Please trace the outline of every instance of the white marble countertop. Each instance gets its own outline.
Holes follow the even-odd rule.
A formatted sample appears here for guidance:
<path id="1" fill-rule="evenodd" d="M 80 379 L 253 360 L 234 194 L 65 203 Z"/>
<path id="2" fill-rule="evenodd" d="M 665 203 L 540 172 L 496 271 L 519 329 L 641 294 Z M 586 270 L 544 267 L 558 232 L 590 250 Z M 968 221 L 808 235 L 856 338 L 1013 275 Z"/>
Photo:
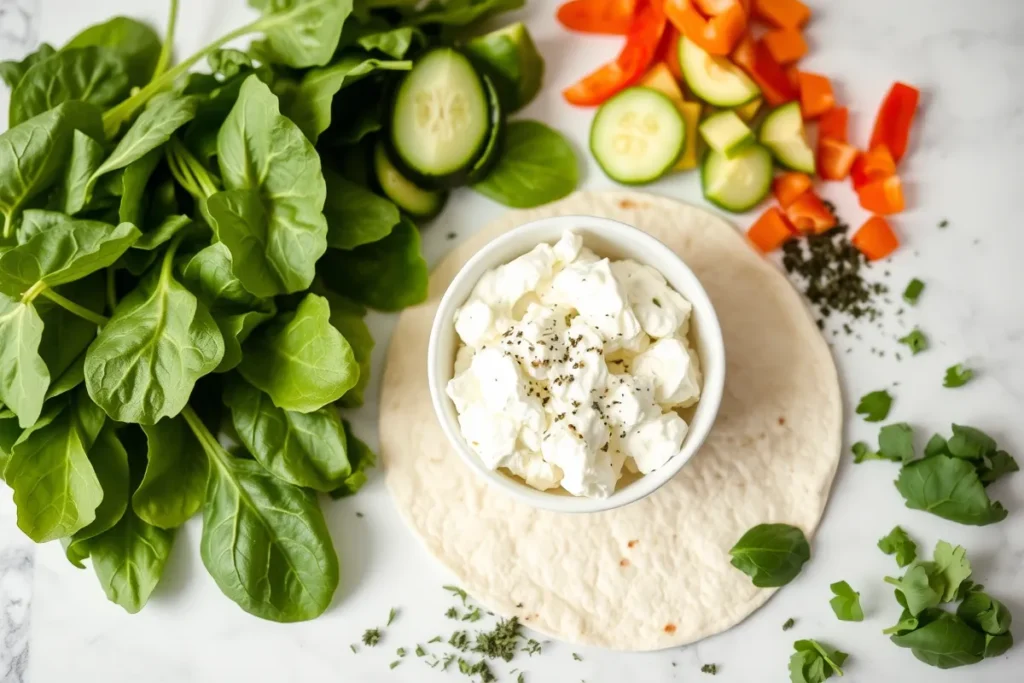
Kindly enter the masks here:
<path id="1" fill-rule="evenodd" d="M 840 101 L 851 106 L 852 140 L 866 140 L 877 105 L 893 79 L 920 85 L 925 94 L 912 148 L 902 168 L 910 209 L 894 221 L 906 245 L 885 268 L 897 296 L 911 276 L 928 282 L 920 304 L 901 318 L 888 317 L 884 332 L 864 325 L 862 342 L 835 346 L 848 404 L 847 442 L 874 438 L 877 429 L 854 417 L 850 401 L 871 390 L 889 386 L 897 399 L 890 419 L 909 421 L 922 432 L 947 431 L 952 421 L 983 427 L 1019 459 L 1024 455 L 1024 272 L 1024 232 L 1019 225 L 1024 173 L 1019 155 L 1024 148 L 1024 2 L 1009 0 L 969 3 L 956 0 L 812 0 L 811 54 L 801 67 L 831 75 Z M 425 682 L 467 679 L 434 671 L 409 656 L 395 671 L 387 668 L 399 646 L 411 647 L 454 628 L 442 615 L 452 600 L 440 587 L 453 579 L 427 555 L 396 514 L 378 470 L 358 497 L 325 506 L 344 577 L 333 606 L 321 619 L 301 625 L 277 625 L 247 616 L 221 595 L 203 569 L 198 554 L 199 519 L 182 529 L 162 584 L 144 611 L 133 617 L 106 601 L 91 571 L 78 571 L 67 563 L 57 542 L 36 548 L 17 531 L 10 495 L 0 495 L 0 681 L 310 681 L 315 680 Z M 1024 474 L 1013 475 L 989 489 L 1011 512 L 1005 522 L 981 528 L 963 526 L 907 509 L 890 483 L 896 472 L 889 463 L 854 464 L 844 455 L 828 508 L 803 573 L 745 622 L 730 631 L 687 647 L 652 654 L 625 654 L 551 643 L 542 656 L 521 662 L 531 682 L 705 681 L 700 664 L 718 663 L 717 683 L 788 682 L 787 663 L 794 638 L 818 637 L 850 653 L 845 680 L 854 683 L 1020 681 L 1024 646 L 974 666 L 944 672 L 922 664 L 879 632 L 896 620 L 898 610 L 882 577 L 896 569 L 874 544 L 898 522 L 929 550 L 940 537 L 967 547 L 976 577 L 1015 614 L 1018 640 L 1024 639 Z M 613 54 L 616 39 L 572 38 L 553 22 L 555 2 L 532 0 L 522 13 L 547 61 L 546 89 L 525 112 L 566 132 L 587 160 L 582 183 L 588 188 L 613 187 L 584 152 L 592 112 L 572 109 L 561 100 L 559 90 Z M 120 13 L 164 24 L 164 0 L 0 0 L 0 58 L 19 57 L 41 40 L 60 43 L 82 27 Z M 243 0 L 183 0 L 176 45 L 179 56 L 190 53 L 246 18 Z M 432 264 L 451 247 L 450 232 L 462 240 L 504 209 L 464 190 L 455 194 L 442 216 L 424 231 L 425 250 Z M 844 579 L 861 592 L 867 619 L 859 625 L 836 621 L 829 607 L 829 583 Z M 896 361 L 894 338 L 914 324 L 927 331 L 933 348 L 918 357 Z M 697 173 L 663 179 L 651 191 L 702 204 Z M 401 611 L 379 647 L 353 655 L 348 648 L 368 626 L 383 625 L 391 606 Z M 940 387 L 944 368 L 962 360 L 978 370 L 977 380 L 956 392 Z M 847 221 L 857 226 L 865 217 L 845 182 L 826 189 Z M 374 444 L 376 382 L 355 419 L 358 431 Z M 394 318 L 376 316 L 376 379 Z M 785 634 L 780 626 L 790 616 L 798 623 Z M 889 350 L 883 359 L 869 352 L 872 345 Z M 0 108 L 6 113 L 8 92 L 1 91 Z"/>

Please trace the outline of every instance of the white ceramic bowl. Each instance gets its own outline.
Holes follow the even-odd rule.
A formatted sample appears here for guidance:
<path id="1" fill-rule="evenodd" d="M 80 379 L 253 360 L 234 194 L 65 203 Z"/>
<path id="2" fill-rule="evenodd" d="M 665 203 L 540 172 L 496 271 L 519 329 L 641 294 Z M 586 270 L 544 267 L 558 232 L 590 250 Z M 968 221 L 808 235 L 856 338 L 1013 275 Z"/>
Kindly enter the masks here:
<path id="1" fill-rule="evenodd" d="M 670 480 L 698 450 L 712 427 L 720 405 L 725 377 L 725 352 L 720 326 L 712 304 L 696 276 L 678 256 L 662 243 L 644 232 L 618 221 L 590 216 L 559 216 L 527 223 L 492 241 L 474 255 L 462 268 L 444 294 L 432 326 L 428 352 L 428 377 L 434 411 L 446 435 L 466 465 L 491 484 L 532 506 L 559 512 L 588 513 L 613 509 L 642 499 Z M 616 259 L 629 258 L 651 266 L 664 275 L 670 285 L 692 304 L 691 337 L 700 358 L 703 381 L 701 397 L 689 422 L 689 429 L 679 453 L 660 468 L 624 485 L 622 480 L 613 495 L 603 499 L 576 497 L 559 488 L 541 492 L 502 472 L 489 470 L 465 442 L 460 430 L 456 408 L 446 393 L 446 385 L 453 376 L 455 356 L 460 343 L 454 327 L 455 313 L 469 297 L 478 281 L 485 272 L 528 252 L 540 243 L 554 243 L 569 228 L 582 235 L 584 244 L 601 256 Z"/>

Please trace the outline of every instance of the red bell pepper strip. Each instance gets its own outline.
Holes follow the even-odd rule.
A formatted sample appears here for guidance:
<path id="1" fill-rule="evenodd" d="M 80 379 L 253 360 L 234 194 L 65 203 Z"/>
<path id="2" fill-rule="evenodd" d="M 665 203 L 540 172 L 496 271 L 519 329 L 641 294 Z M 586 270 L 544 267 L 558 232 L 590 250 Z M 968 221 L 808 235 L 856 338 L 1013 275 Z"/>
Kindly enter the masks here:
<path id="1" fill-rule="evenodd" d="M 664 31 L 660 42 L 655 54 L 653 62 L 663 62 L 678 82 L 682 83 L 684 80 L 679 59 L 679 46 L 680 32 L 671 24 L 667 24 Z"/>
<path id="2" fill-rule="evenodd" d="M 616 60 L 603 66 L 572 86 L 563 91 L 563 95 L 569 103 L 582 106 L 590 106 L 599 105 L 621 90 L 633 84 L 643 76 L 652 61 L 666 24 L 666 20 L 661 4 L 661 0 L 641 0 L 642 4 L 627 36 L 626 44 Z"/>
<path id="3" fill-rule="evenodd" d="M 749 240 L 764 254 L 774 250 L 790 239 L 794 238 L 797 234 L 783 213 L 776 207 L 770 207 L 749 229 L 747 235 Z"/>
<path id="4" fill-rule="evenodd" d="M 799 197 L 812 188 L 812 181 L 810 177 L 804 173 L 794 172 L 786 172 L 776 177 L 773 181 L 773 194 L 783 209 L 787 208 Z"/>
<path id="5" fill-rule="evenodd" d="M 848 126 L 848 109 L 845 107 L 836 107 L 823 114 L 819 120 L 818 125 L 818 133 L 820 138 L 827 138 L 842 142 L 848 142 L 847 132 Z"/>
<path id="6" fill-rule="evenodd" d="M 766 46 L 777 62 L 784 65 L 793 63 L 801 59 L 808 52 L 808 46 L 799 29 L 786 28 L 769 31 L 762 37 Z"/>
<path id="7" fill-rule="evenodd" d="M 814 119 L 833 108 L 835 104 L 835 100 L 830 80 L 826 77 L 821 75 L 807 72 L 800 72 L 799 75 L 801 108 L 804 119 Z"/>
<path id="8" fill-rule="evenodd" d="M 764 97 L 771 106 L 778 106 L 799 99 L 799 91 L 790 81 L 784 68 L 776 61 L 762 41 L 755 41 L 748 34 L 739 43 L 731 56 L 732 61 L 742 68 L 760 88 Z"/>
<path id="9" fill-rule="evenodd" d="M 819 175 L 825 180 L 843 180 L 849 175 L 852 167 L 860 152 L 853 146 L 841 141 L 825 137 L 819 137 L 816 167 Z"/>
<path id="10" fill-rule="evenodd" d="M 902 184 L 898 176 L 894 175 L 885 178 L 871 181 L 857 190 L 858 197 L 860 205 L 867 210 L 880 215 L 889 215 L 902 212 L 905 207 L 904 196 L 902 190 Z"/>
<path id="11" fill-rule="evenodd" d="M 858 230 L 851 239 L 852 244 L 863 253 L 868 260 L 877 260 L 885 257 L 892 253 L 899 245 L 899 241 L 886 219 L 880 216 L 871 216 Z"/>
<path id="12" fill-rule="evenodd" d="M 779 28 L 798 28 L 804 25 L 810 17 L 811 13 L 808 7 L 798 0 L 754 0 L 753 7 L 754 16 Z"/>
<path id="13" fill-rule="evenodd" d="M 588 33 L 627 35 L 636 13 L 638 0 L 571 0 L 557 10 L 557 20 L 568 29 Z"/>
<path id="14" fill-rule="evenodd" d="M 834 227 L 837 223 L 836 218 L 817 195 L 810 189 L 792 202 L 786 209 L 786 215 L 797 230 L 803 233 L 820 234 Z"/>
<path id="15" fill-rule="evenodd" d="M 694 4 L 696 0 L 665 0 L 664 10 L 669 20 L 684 35 L 708 53 L 719 56 L 728 55 L 746 32 L 747 22 L 747 13 L 739 2 L 733 4 L 721 14 L 707 18 L 697 10 Z"/>
<path id="16" fill-rule="evenodd" d="M 888 148 L 896 162 L 900 161 L 907 149 L 910 133 L 920 94 L 918 90 L 901 82 L 895 82 L 889 91 L 878 112 L 870 142 L 870 148 L 883 143 Z"/>
<path id="17" fill-rule="evenodd" d="M 860 153 L 851 170 L 851 177 L 854 188 L 858 190 L 869 182 L 886 178 L 896 174 L 896 163 L 886 145 L 877 145 L 866 152 Z"/>

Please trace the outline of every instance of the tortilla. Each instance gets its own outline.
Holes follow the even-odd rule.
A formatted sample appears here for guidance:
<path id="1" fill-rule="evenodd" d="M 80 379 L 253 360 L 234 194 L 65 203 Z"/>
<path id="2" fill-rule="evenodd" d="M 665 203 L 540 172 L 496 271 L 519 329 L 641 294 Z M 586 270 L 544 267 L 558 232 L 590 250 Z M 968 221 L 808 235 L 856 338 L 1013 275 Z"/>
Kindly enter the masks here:
<path id="1" fill-rule="evenodd" d="M 548 636 L 575 643 L 636 651 L 662 649 L 692 642 L 733 627 L 764 603 L 774 591 L 753 587 L 751 579 L 730 565 L 729 548 L 754 524 L 774 522 L 793 524 L 810 537 L 820 521 L 840 458 L 842 417 L 838 377 L 829 349 L 796 291 L 776 268 L 759 256 L 730 224 L 700 208 L 638 192 L 586 192 L 541 208 L 509 213 L 454 250 L 432 274 L 429 301 L 403 313 L 394 332 L 383 379 L 380 418 L 380 442 L 387 483 L 401 514 L 429 551 L 458 577 L 458 584 L 489 609 L 506 616 L 517 615 L 525 625 Z M 614 218 L 647 231 L 678 253 L 702 281 L 721 319 L 727 358 L 726 385 L 720 412 L 706 443 L 677 476 L 643 501 L 605 513 L 572 515 L 537 510 L 513 500 L 467 469 L 446 439 L 432 411 L 426 372 L 428 335 L 440 297 L 461 266 L 486 242 L 521 224 L 546 216 L 584 214 Z"/>

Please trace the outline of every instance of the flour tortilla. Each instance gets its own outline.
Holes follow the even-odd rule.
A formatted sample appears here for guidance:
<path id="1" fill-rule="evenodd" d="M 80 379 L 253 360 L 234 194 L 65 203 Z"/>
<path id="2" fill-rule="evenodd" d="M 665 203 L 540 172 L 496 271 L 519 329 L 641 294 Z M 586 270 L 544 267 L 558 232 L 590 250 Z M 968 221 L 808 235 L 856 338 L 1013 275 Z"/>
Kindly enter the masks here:
<path id="1" fill-rule="evenodd" d="M 828 348 L 797 293 L 774 267 L 757 255 L 730 224 L 703 210 L 665 198 L 633 192 L 589 192 L 534 210 L 512 211 L 451 253 L 432 274 L 429 302 L 403 313 L 393 334 L 381 391 L 380 442 L 388 486 L 401 513 L 428 550 L 458 577 L 458 584 L 489 609 L 506 616 L 517 615 L 525 625 L 548 636 L 575 643 L 639 652 L 687 644 L 733 627 L 764 603 L 774 591 L 754 587 L 748 577 L 730 565 L 729 550 L 744 532 L 758 523 L 781 522 L 798 526 L 810 537 L 820 520 L 840 457 L 842 418 L 837 372 Z M 428 388 L 426 362 L 429 331 L 440 297 L 461 266 L 487 242 L 524 222 L 573 213 L 618 219 L 648 232 L 677 252 L 700 278 L 720 316 L 727 357 L 726 386 L 718 419 L 705 444 L 675 478 L 647 498 L 630 506 L 598 514 L 571 515 L 534 510 L 484 482 L 460 461 L 433 415 Z"/>

